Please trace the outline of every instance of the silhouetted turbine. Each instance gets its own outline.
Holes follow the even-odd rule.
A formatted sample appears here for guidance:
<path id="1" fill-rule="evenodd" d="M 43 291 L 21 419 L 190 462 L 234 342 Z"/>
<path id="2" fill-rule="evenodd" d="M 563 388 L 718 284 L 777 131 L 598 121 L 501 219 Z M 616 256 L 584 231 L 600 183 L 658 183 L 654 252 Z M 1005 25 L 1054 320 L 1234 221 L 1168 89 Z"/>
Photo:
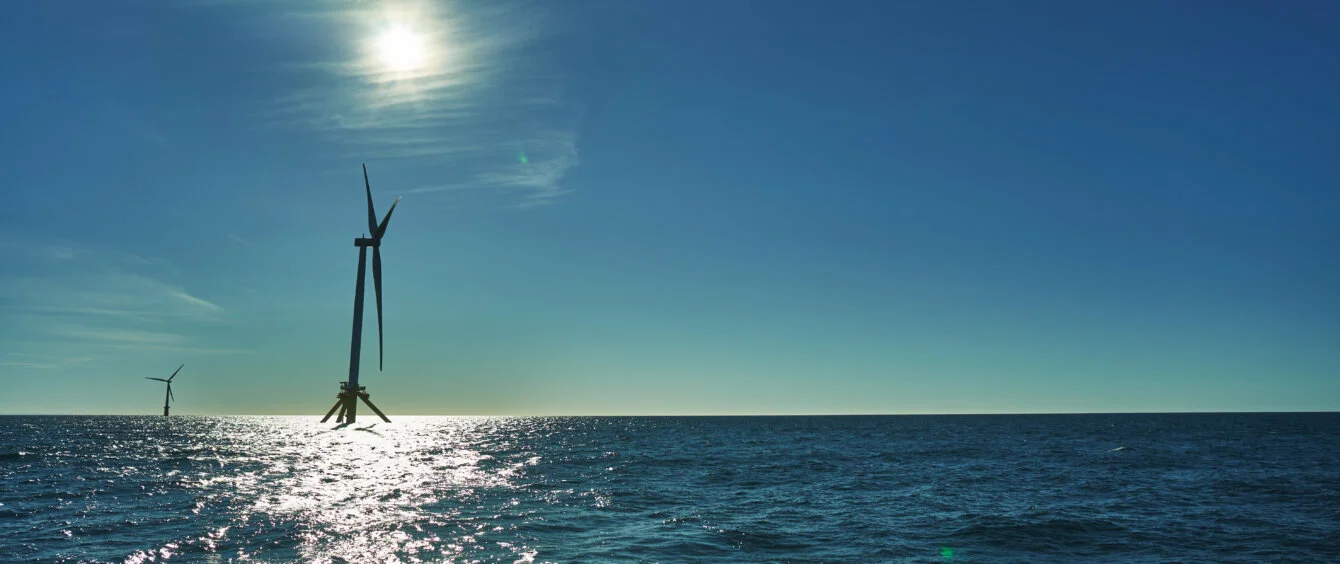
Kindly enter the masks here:
<path id="1" fill-rule="evenodd" d="M 373 277 L 378 320 L 379 370 L 383 368 L 382 272 L 380 254 L 380 244 L 399 199 L 395 201 L 379 225 L 377 222 L 365 163 L 363 169 L 368 210 L 368 225 L 371 236 L 355 238 L 355 246 L 359 247 L 359 258 L 354 311 L 349 379 L 341 384 L 341 390 L 336 403 L 321 421 L 326 422 L 338 409 L 340 413 L 336 421 L 356 422 L 357 402 L 360 399 L 386 422 L 391 422 L 377 407 L 370 402 L 369 396 L 358 383 L 361 348 L 361 339 L 367 248 L 373 247 Z"/>
<path id="2" fill-rule="evenodd" d="M 165 402 L 163 410 L 163 416 L 167 417 L 169 414 L 169 404 L 170 400 L 175 400 L 171 387 L 172 378 L 173 379 L 185 364 L 183 364 L 167 379 L 148 377 L 145 378 L 147 379 L 164 382 L 167 384 L 167 389 L 165 397 Z"/>

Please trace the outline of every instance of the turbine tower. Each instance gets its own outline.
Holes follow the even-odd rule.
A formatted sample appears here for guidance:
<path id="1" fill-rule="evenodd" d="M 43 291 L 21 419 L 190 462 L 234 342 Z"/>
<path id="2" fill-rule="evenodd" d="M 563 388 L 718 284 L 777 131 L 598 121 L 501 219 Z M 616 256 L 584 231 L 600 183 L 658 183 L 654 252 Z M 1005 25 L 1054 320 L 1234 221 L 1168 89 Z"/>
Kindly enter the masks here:
<path id="1" fill-rule="evenodd" d="M 183 363 L 177 370 L 173 372 L 171 376 L 167 379 L 146 377 L 146 379 L 154 380 L 164 382 L 167 384 L 166 388 L 165 403 L 163 407 L 163 416 L 165 417 L 169 416 L 169 401 L 175 399 L 171 390 L 171 382 L 184 365 Z"/>
<path id="2" fill-rule="evenodd" d="M 341 384 L 337 401 L 321 421 L 325 423 L 338 409 L 340 413 L 337 422 L 346 421 L 350 423 L 356 422 L 358 399 L 362 401 L 387 423 L 391 422 L 370 400 L 364 386 L 359 385 L 359 365 L 360 361 L 363 306 L 367 250 L 368 246 L 373 249 L 373 273 L 378 322 L 379 354 L 379 371 L 382 367 L 382 289 L 380 243 L 399 198 L 392 204 L 381 224 L 377 223 L 365 163 L 363 169 L 368 211 L 368 225 L 371 236 L 356 238 L 354 243 L 359 249 L 358 270 L 354 306 L 349 379 Z"/>

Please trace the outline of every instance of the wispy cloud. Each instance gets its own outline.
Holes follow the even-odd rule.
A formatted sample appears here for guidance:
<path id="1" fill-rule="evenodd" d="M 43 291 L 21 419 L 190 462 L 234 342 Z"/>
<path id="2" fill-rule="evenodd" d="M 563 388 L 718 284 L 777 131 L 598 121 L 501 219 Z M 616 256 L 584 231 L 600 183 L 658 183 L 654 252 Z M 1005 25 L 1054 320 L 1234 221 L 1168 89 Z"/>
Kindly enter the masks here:
<path id="1" fill-rule="evenodd" d="M 474 186 L 463 184 L 457 184 L 455 185 L 449 185 L 427 186 L 419 187 L 411 189 L 406 192 L 407 194 L 426 193 L 450 191 L 455 191 L 468 190 Z"/>
<path id="2" fill-rule="evenodd" d="M 77 325 L 67 325 L 48 328 L 47 333 L 60 336 L 70 340 L 85 342 L 102 343 L 163 346 L 168 345 L 181 345 L 187 342 L 187 337 L 178 333 L 134 330 L 128 329 L 100 329 Z"/>
<path id="3" fill-rule="evenodd" d="M 0 259 L 20 263 L 23 275 L 0 277 L 0 326 L 5 327 L 0 339 L 0 365 L 40 369 L 64 368 L 111 351 L 140 350 L 211 351 L 198 346 L 191 334 L 202 325 L 223 321 L 224 308 L 170 280 L 170 265 L 129 253 L 72 244 L 36 244 L 0 248 Z"/>
<path id="4" fill-rule="evenodd" d="M 564 135 L 560 133 L 548 135 L 534 144 L 543 156 L 541 160 L 505 170 L 484 173 L 478 176 L 480 183 L 502 189 L 521 188 L 527 191 L 525 198 L 519 207 L 530 207 L 551 203 L 554 198 L 573 191 L 562 187 L 560 182 L 566 172 L 579 163 L 575 135 Z"/>
<path id="5" fill-rule="evenodd" d="M 82 272 L 78 274 L 60 274 L 50 273 L 40 276 L 13 277 L 5 280 L 2 284 L 12 302 L 8 309 L 15 311 L 149 319 L 187 319 L 206 320 L 223 311 L 222 307 L 189 293 L 185 288 L 144 275 L 108 269 L 97 269 L 97 272 Z"/>
<path id="6" fill-rule="evenodd" d="M 195 296 L 190 295 L 183 290 L 173 290 L 168 294 L 172 297 L 200 308 L 204 311 L 212 313 L 222 312 L 224 309 L 217 305 Z"/>
<path id="7" fill-rule="evenodd" d="M 253 244 L 248 240 L 235 234 L 229 234 L 228 238 L 233 241 L 248 247 L 249 247 Z"/>
<path id="8" fill-rule="evenodd" d="M 305 85 L 274 100 L 263 116 L 271 125 L 311 131 L 347 148 L 342 158 L 361 160 L 393 159 L 402 161 L 400 168 L 442 178 L 440 182 L 413 189 L 412 194 L 467 189 L 484 189 L 520 195 L 521 206 L 539 205 L 573 190 L 562 183 L 567 172 L 577 165 L 577 112 L 564 95 L 563 78 L 546 59 L 548 52 L 537 44 L 553 26 L 546 18 L 546 5 L 529 2 L 499 1 L 480 3 L 472 7 L 436 2 L 380 2 L 362 3 L 306 2 L 266 8 L 272 16 L 322 32 L 307 35 L 322 43 L 323 51 L 337 53 L 328 60 L 290 60 L 280 67 Z M 393 70 L 380 59 L 377 43 L 378 36 L 393 28 L 409 28 L 427 44 L 425 64 L 412 70 Z"/>
<path id="9" fill-rule="evenodd" d="M 73 260 L 76 256 L 76 252 L 73 248 L 58 246 L 52 246 L 47 249 L 49 257 L 53 260 Z"/>
<path id="10" fill-rule="evenodd" d="M 0 360 L 0 365 L 15 368 L 20 368 L 44 370 L 51 370 L 62 369 L 85 364 L 95 361 L 97 356 L 71 356 L 47 354 L 17 353 L 13 352 L 5 355 Z"/>

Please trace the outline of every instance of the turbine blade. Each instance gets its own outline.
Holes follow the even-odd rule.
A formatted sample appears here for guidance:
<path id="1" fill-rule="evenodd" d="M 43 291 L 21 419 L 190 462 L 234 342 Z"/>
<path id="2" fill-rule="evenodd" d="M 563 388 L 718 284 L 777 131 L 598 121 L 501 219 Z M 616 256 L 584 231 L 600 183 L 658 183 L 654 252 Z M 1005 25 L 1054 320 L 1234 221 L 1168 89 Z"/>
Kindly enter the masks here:
<path id="1" fill-rule="evenodd" d="M 171 388 L 169 383 L 168 390 L 168 396 L 172 399 L 170 400 L 175 401 L 175 396 L 172 392 Z"/>
<path id="2" fill-rule="evenodd" d="M 372 238 L 376 238 L 377 229 L 377 225 L 372 197 L 370 191 L 370 182 L 369 182 L 365 164 L 363 164 L 363 170 L 365 178 L 365 187 L 367 196 L 369 228 L 375 237 Z"/>
<path id="3" fill-rule="evenodd" d="M 379 240 L 383 235 L 389 223 L 389 221 L 393 212 L 401 198 L 397 198 L 391 207 L 380 225 L 376 229 L 374 237 Z"/>
<path id="4" fill-rule="evenodd" d="M 157 381 L 168 382 L 170 381 L 160 378 L 146 377 L 146 379 L 154 380 Z"/>
<path id="5" fill-rule="evenodd" d="M 382 275 L 380 253 L 379 247 L 373 247 L 373 273 L 378 324 L 379 364 L 379 370 L 383 369 L 384 358 L 383 347 L 383 325 L 382 302 Z"/>
<path id="6" fill-rule="evenodd" d="M 174 378 L 184 365 L 185 364 L 183 364 L 179 366 L 179 368 L 169 377 L 168 381 L 170 381 Z"/>

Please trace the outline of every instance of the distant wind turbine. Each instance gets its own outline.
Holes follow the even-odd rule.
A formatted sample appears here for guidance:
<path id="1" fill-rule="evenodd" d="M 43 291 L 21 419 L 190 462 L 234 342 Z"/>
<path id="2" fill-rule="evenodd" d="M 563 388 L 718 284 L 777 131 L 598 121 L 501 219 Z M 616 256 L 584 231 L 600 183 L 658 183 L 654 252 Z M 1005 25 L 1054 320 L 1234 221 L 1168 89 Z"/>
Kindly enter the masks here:
<path id="1" fill-rule="evenodd" d="M 183 364 L 167 379 L 146 377 L 146 379 L 154 380 L 164 382 L 167 384 L 166 388 L 165 403 L 163 409 L 163 416 L 165 417 L 169 416 L 169 400 L 176 400 L 172 393 L 171 384 L 173 379 L 185 364 Z"/>
<path id="2" fill-rule="evenodd" d="M 356 422 L 357 403 L 360 399 L 387 423 L 391 422 L 369 399 L 369 395 L 358 382 L 361 345 L 362 320 L 367 248 L 373 247 L 373 273 L 378 320 L 379 354 L 379 370 L 382 370 L 382 287 L 380 249 L 381 239 L 384 235 L 399 198 L 392 204 L 381 224 L 377 223 L 365 163 L 363 169 L 368 211 L 368 226 L 372 237 L 355 238 L 354 244 L 360 249 L 354 308 L 350 366 L 348 381 L 342 382 L 336 403 L 322 419 L 323 424 L 339 409 L 338 421 Z"/>

